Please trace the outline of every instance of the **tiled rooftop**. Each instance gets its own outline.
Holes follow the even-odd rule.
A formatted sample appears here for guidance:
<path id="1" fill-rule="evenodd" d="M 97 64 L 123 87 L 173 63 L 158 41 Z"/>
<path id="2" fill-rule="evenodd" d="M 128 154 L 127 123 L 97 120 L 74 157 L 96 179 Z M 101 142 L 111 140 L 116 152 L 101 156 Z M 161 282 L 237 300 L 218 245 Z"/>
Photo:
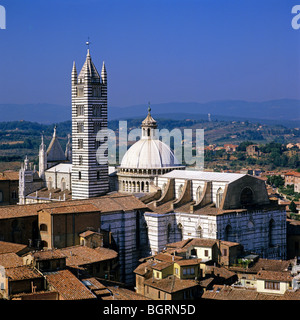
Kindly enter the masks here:
<path id="1" fill-rule="evenodd" d="M 179 279 L 175 276 L 170 276 L 164 279 L 152 279 L 152 278 L 145 280 L 144 284 L 169 293 L 173 293 L 179 291 L 196 286 L 198 286 L 198 283 L 194 280 L 183 280 Z"/>
<path id="2" fill-rule="evenodd" d="M 10 280 L 22 280 L 29 279 L 42 278 L 42 275 L 36 270 L 30 266 L 17 266 L 19 267 L 14 267 L 5 269 L 5 272 L 6 276 L 10 278 Z"/>
<path id="3" fill-rule="evenodd" d="M 27 246 L 26 245 L 14 243 L 10 242 L 0 241 L 0 254 L 13 252 L 16 253 L 17 253 L 27 248 Z"/>
<path id="4" fill-rule="evenodd" d="M 18 266 L 22 266 L 23 264 L 23 259 L 16 254 L 17 253 L 9 252 L 11 253 L 6 253 L 0 254 L 0 266 L 2 266 L 6 268 L 16 267 Z"/>
<path id="5" fill-rule="evenodd" d="M 46 279 L 55 290 L 66 300 L 79 300 L 92 299 L 96 299 L 96 296 L 78 279 L 68 270 L 61 270 L 55 272 L 45 273 Z"/>
<path id="6" fill-rule="evenodd" d="M 0 220 L 3 219 L 18 217 L 34 216 L 37 215 L 39 210 L 44 209 L 52 209 L 53 212 L 62 213 L 69 213 L 78 210 L 85 210 L 85 204 L 88 211 L 94 208 L 93 210 L 102 212 L 102 213 L 118 211 L 131 211 L 135 209 L 149 209 L 145 204 L 132 195 L 117 193 L 108 195 L 87 199 L 82 200 L 78 200 L 62 201 L 46 203 L 20 205 L 0 206 Z M 80 209 L 76 209 L 75 206 L 81 206 Z"/>

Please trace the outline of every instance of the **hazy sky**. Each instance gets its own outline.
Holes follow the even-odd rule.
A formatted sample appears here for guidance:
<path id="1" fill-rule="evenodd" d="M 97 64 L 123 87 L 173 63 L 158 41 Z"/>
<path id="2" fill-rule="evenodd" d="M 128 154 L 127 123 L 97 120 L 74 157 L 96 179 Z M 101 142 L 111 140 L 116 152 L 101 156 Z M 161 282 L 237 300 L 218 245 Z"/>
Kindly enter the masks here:
<path id="1" fill-rule="evenodd" d="M 109 85 L 108 97 L 110 106 L 126 106 L 138 104 L 173 102 L 204 102 L 213 100 L 234 99 L 253 101 L 286 98 L 300 98 L 300 30 L 294 30 L 291 26 L 292 14 L 290 9 L 300 1 L 281 0 L 89 0 L 0 0 L 0 4 L 6 7 L 7 30 L 0 30 L 0 103 L 51 103 L 69 105 L 71 101 L 71 90 L 70 85 L 72 64 L 75 59 L 78 72 L 84 63 L 87 49 L 85 43 L 90 36 L 92 60 L 100 72 L 103 59 L 107 68 Z"/>

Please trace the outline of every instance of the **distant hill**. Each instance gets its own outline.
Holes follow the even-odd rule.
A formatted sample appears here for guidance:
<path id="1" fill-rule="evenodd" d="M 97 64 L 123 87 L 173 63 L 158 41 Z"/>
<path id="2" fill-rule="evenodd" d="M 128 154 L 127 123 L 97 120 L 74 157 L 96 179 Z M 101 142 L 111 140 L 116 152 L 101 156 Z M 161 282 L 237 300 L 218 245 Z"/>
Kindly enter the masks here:
<path id="1" fill-rule="evenodd" d="M 196 120 L 208 118 L 209 112 L 212 120 L 231 120 L 242 121 L 246 120 L 268 124 L 281 124 L 290 127 L 300 127 L 300 100 L 285 99 L 277 100 L 259 102 L 251 102 L 235 100 L 215 101 L 204 103 L 198 103 L 194 102 L 186 103 L 181 103 L 177 102 L 171 103 L 155 104 L 151 105 L 152 113 L 155 117 L 165 118 L 177 120 L 190 118 Z M 0 104 L 0 122 L 9 121 L 18 121 L 22 120 L 47 124 L 71 120 L 71 106 L 66 106 L 51 104 Z M 110 120 L 127 119 L 146 116 L 147 111 L 147 104 L 123 107 L 109 107 L 108 115 Z"/>

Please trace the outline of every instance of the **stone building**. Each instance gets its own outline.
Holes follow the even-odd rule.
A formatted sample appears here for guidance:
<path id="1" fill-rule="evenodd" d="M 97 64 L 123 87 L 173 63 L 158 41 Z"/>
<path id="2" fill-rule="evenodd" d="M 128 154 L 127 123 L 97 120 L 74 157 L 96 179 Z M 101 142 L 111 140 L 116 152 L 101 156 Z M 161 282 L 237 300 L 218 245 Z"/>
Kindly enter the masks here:
<path id="1" fill-rule="evenodd" d="M 257 178 L 252 176 L 240 174 L 193 171 L 181 171 L 175 170 L 158 178 L 157 186 L 164 190 L 161 198 L 148 204 L 153 212 L 145 213 L 145 219 L 147 223 L 149 239 L 152 253 L 159 252 L 170 242 L 174 242 L 193 237 L 226 240 L 240 243 L 246 251 L 254 252 L 266 258 L 281 259 L 286 258 L 286 214 L 284 206 L 280 206 L 276 201 L 269 200 L 264 182 Z"/>

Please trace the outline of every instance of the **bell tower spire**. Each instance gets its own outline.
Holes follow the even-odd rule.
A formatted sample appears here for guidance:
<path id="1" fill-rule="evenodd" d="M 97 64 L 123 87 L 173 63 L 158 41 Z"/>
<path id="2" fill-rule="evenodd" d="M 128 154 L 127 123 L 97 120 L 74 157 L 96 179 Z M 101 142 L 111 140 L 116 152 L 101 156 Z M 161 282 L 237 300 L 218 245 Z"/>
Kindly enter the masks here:
<path id="1" fill-rule="evenodd" d="M 104 129 L 107 129 L 107 76 L 105 67 L 103 64 L 101 75 L 98 72 L 92 60 L 90 52 L 90 41 L 85 42 L 88 47 L 87 52 L 86 59 L 80 73 L 75 78 L 75 64 L 73 65 L 72 76 L 72 199 L 81 199 L 88 198 L 104 194 L 109 191 L 108 169 L 107 150 L 104 150 L 105 146 L 102 135 Z"/>

